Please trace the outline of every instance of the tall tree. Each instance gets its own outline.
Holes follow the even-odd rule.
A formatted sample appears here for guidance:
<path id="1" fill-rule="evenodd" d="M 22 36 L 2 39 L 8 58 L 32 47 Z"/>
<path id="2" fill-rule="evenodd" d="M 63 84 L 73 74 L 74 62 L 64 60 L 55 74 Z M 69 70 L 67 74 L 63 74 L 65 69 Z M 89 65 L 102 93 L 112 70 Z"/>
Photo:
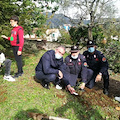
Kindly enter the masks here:
<path id="1" fill-rule="evenodd" d="M 52 7 L 50 7 L 50 3 L 51 4 L 56 0 L 42 0 L 38 1 L 34 0 L 1 0 L 0 3 L 0 30 L 1 34 L 6 34 L 4 35 L 9 36 L 10 34 L 10 30 L 12 29 L 9 24 L 9 20 L 12 15 L 16 15 L 19 16 L 20 20 L 20 23 L 18 24 L 22 25 L 25 31 L 25 34 L 30 34 L 32 33 L 34 28 L 39 28 L 34 32 L 36 32 L 38 36 L 40 36 L 44 34 L 47 28 L 45 25 L 48 18 L 48 14 L 45 14 L 45 12 L 52 11 L 52 17 L 55 12 L 58 8 L 58 6 Z M 0 49 L 4 49 L 4 48 L 8 47 L 8 44 L 4 44 L 9 42 L 5 41 L 1 38 L 0 39 L 0 44 L 1 42 Z"/>
<path id="2" fill-rule="evenodd" d="M 70 1 L 66 0 L 62 0 L 61 2 L 61 6 L 63 6 L 62 8 L 64 12 L 65 16 L 69 17 L 71 20 L 70 15 L 68 11 L 71 11 L 71 12 L 73 18 L 79 19 L 80 20 L 76 23 L 80 26 L 83 26 L 83 21 L 87 19 L 87 20 L 89 19 L 90 21 L 88 25 L 86 26 L 88 29 L 88 33 L 89 39 L 93 39 L 92 31 L 93 27 L 94 27 L 99 24 L 104 24 L 105 20 L 104 18 L 113 17 L 113 16 L 115 12 L 115 8 L 113 2 L 115 0 L 68 0 Z M 77 11 L 73 13 L 73 12 L 72 11 L 73 11 Z M 71 9 L 73 10 L 70 10 Z"/>
<path id="3" fill-rule="evenodd" d="M 1 0 L 0 3 L 0 34 L 6 34 L 7 36 L 10 35 L 10 28 L 11 30 L 9 23 L 10 16 L 13 14 L 18 14 L 19 12 L 17 8 L 19 7 L 15 4 L 14 4 L 9 0 Z M 5 50 L 6 47 L 10 47 L 9 46 L 8 42 L 4 40 L 0 37 L 0 48 L 1 50 Z"/>

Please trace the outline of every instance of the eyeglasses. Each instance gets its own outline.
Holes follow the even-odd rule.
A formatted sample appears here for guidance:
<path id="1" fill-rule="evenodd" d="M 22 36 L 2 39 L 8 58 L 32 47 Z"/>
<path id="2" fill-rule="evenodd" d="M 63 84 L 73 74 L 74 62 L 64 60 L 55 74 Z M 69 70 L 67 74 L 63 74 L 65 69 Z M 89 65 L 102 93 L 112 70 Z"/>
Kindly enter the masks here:
<path id="1" fill-rule="evenodd" d="M 12 20 L 11 19 L 10 24 L 16 22 Z"/>
<path id="2" fill-rule="evenodd" d="M 64 53 L 62 53 L 62 52 L 58 50 L 58 51 L 63 57 Z"/>

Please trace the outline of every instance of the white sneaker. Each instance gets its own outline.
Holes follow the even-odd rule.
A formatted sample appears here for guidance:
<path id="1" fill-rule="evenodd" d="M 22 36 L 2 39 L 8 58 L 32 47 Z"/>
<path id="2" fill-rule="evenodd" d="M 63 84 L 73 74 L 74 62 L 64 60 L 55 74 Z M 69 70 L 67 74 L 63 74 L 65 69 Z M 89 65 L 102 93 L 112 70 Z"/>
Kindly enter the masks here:
<path id="1" fill-rule="evenodd" d="M 115 100 L 119 102 L 120 102 L 120 97 L 115 97 Z"/>
<path id="2" fill-rule="evenodd" d="M 12 81 L 12 82 L 16 80 L 10 75 L 6 76 L 4 75 L 3 79 L 8 81 Z"/>
<path id="3" fill-rule="evenodd" d="M 56 85 L 56 89 L 62 89 L 62 87 L 58 85 Z"/>

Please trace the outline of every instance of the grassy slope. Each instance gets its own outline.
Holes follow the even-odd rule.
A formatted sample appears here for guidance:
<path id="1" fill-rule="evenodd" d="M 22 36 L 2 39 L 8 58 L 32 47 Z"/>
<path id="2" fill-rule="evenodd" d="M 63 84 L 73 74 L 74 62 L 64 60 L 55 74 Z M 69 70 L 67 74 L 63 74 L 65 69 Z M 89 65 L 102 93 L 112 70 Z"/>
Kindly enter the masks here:
<path id="1" fill-rule="evenodd" d="M 53 84 L 51 84 L 51 89 L 49 90 L 44 89 L 40 84 L 35 82 L 34 79 L 35 71 L 34 71 L 39 59 L 45 51 L 40 51 L 37 56 L 33 54 L 28 56 L 24 54 L 23 61 L 24 59 L 24 68 L 23 66 L 24 71 L 24 75 L 16 80 L 16 82 L 8 82 L 3 80 L 3 76 L 1 71 L 0 78 L 0 120 L 32 120 L 32 118 L 29 118 L 27 112 L 32 112 L 41 113 L 53 116 L 57 116 L 71 119 L 72 120 L 101 120 L 105 119 L 116 120 L 118 119 L 118 111 L 114 111 L 114 109 L 110 107 L 109 108 L 109 113 L 112 115 L 108 115 L 108 111 L 107 113 L 108 108 L 101 108 L 101 106 L 98 106 L 89 102 L 87 98 L 91 98 L 89 99 L 92 100 L 92 98 L 95 94 L 96 93 L 92 92 L 89 94 L 85 93 L 83 96 L 81 92 L 80 94 L 79 92 L 80 96 L 76 97 L 72 95 L 71 95 L 65 90 L 56 90 Z M 12 63 L 11 73 L 13 74 L 16 70 L 16 65 L 14 61 Z M 114 99 L 113 102 L 115 102 Z"/>

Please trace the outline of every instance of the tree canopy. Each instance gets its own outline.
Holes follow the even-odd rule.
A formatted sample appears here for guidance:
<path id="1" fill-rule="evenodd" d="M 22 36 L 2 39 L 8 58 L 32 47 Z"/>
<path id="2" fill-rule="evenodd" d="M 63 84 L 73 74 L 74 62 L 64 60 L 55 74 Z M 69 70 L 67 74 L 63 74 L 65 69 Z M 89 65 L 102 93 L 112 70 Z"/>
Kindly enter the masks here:
<path id="1" fill-rule="evenodd" d="M 24 29 L 24 33 L 31 34 L 34 28 L 38 28 L 40 29 L 36 31 L 37 35 L 39 36 L 43 35 L 47 28 L 47 26 L 45 26 L 47 19 L 49 19 L 47 14 L 44 13 L 47 12 L 50 10 L 51 10 L 53 15 L 58 8 L 58 6 L 52 7 L 50 7 L 48 3 L 52 2 L 51 3 L 51 4 L 56 0 L 44 0 L 40 1 L 32 0 L 1 0 L 0 3 L 1 7 L 0 5 L 0 33 L 1 35 L 4 34 L 7 36 L 11 35 L 10 34 L 11 29 L 12 29 L 9 23 L 9 20 L 12 15 L 16 15 L 18 16 L 20 20 L 19 25 L 21 25 Z M 9 47 L 9 43 L 1 38 L 0 39 L 0 48 L 1 50 L 5 50 L 6 47 Z"/>
<path id="2" fill-rule="evenodd" d="M 99 24 L 103 24 L 105 23 L 104 18 L 110 18 L 114 17 L 116 10 L 113 3 L 115 1 L 111 0 L 68 0 L 70 1 L 66 0 L 61 0 L 60 4 L 61 4 L 63 11 L 66 17 L 69 17 L 71 20 L 69 13 L 70 7 L 74 12 L 74 10 L 77 12 L 73 13 L 72 12 L 72 17 L 75 18 L 79 19 L 77 23 L 75 23 L 79 26 L 86 26 L 88 30 L 88 38 L 92 40 L 93 38 L 92 34 L 92 30 L 95 26 Z M 85 25 L 83 21 L 89 19 L 90 21 L 91 22 L 87 25 Z"/>

